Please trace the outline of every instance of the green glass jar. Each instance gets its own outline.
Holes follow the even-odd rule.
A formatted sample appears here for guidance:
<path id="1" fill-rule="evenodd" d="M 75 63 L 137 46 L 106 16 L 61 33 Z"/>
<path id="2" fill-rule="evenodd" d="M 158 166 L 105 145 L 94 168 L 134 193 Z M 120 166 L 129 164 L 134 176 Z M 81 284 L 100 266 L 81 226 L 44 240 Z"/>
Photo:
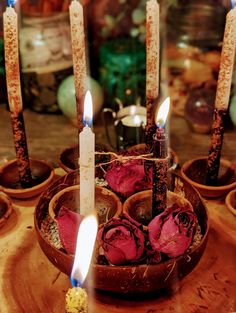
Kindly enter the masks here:
<path id="1" fill-rule="evenodd" d="M 213 111 L 216 89 L 220 60 L 226 13 L 226 8 L 219 4 L 208 1 L 190 1 L 186 2 L 180 1 L 178 5 L 169 7 L 166 22 L 166 41 L 164 41 L 162 71 L 162 79 L 168 80 L 169 92 L 172 103 L 173 112 L 178 115 L 185 116 L 196 131 L 207 132 L 210 130 L 209 126 L 211 123 Z"/>
<path id="2" fill-rule="evenodd" d="M 103 87 L 105 95 L 105 105 L 112 108 L 115 104 L 115 98 L 118 98 L 125 106 L 135 104 L 139 98 L 142 104 L 145 100 L 145 77 L 146 73 L 145 54 L 145 45 L 137 40 L 128 38 L 120 38 L 107 41 L 101 46 L 99 56 L 99 82 Z"/>

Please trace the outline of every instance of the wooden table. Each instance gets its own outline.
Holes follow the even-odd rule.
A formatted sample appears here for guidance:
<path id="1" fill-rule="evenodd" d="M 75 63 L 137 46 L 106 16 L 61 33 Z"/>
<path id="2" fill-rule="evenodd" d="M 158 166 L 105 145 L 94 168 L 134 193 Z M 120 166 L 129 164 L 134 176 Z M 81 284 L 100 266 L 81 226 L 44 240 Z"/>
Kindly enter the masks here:
<path id="1" fill-rule="evenodd" d="M 132 312 L 141 313 L 167 312 L 194 313 L 227 313 L 236 311 L 236 273 L 235 269 L 236 251 L 236 218 L 225 208 L 224 199 L 206 201 L 209 213 L 210 230 L 208 243 L 202 259 L 192 273 L 179 282 L 179 289 L 171 294 L 157 294 L 151 297 L 140 296 L 136 298 L 114 296 L 95 291 L 89 298 L 90 313 L 128 313 Z M 35 233 L 33 219 L 34 208 L 38 198 L 26 201 L 14 200 L 14 212 L 10 217 L 5 226 L 0 229 L 0 280 L 1 290 L 0 313 L 64 313 L 64 304 L 65 294 L 70 286 L 68 277 L 57 270 L 48 260 L 40 248 Z M 50 160 L 56 167 L 58 154 L 66 147 L 77 142 L 77 131 L 63 115 L 41 115 L 25 110 L 25 120 L 30 156 Z M 187 159 L 207 154 L 209 143 L 209 136 L 192 133 L 184 119 L 173 117 L 171 121 L 170 135 L 172 148 L 178 153 L 181 165 Z M 9 114 L 1 104 L 0 109 L 0 161 L 2 165 L 6 160 L 14 158 L 14 151 Z M 232 161 L 236 162 L 235 130 L 226 132 L 223 151 L 225 156 Z M 97 142 L 104 142 L 104 131 L 97 120 L 95 128 Z"/>

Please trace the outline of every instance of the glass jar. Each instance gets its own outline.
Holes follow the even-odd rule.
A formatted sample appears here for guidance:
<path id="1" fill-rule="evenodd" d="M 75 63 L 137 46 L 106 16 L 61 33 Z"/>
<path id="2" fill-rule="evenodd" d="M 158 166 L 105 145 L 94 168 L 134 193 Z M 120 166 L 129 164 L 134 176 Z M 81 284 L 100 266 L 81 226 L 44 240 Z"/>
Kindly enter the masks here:
<path id="1" fill-rule="evenodd" d="M 168 11 L 166 22 L 166 27 L 167 39 L 164 43 L 162 71 L 165 73 L 164 78 L 168 80 L 169 92 L 171 99 L 173 112 L 178 115 L 186 117 L 196 131 L 200 129 L 204 132 L 210 131 L 209 127 L 204 128 L 195 128 L 195 125 L 202 124 L 209 125 L 212 119 L 215 96 L 220 60 L 226 13 L 226 8 L 219 4 L 206 1 L 191 1 L 187 2 L 179 1 L 178 6 L 171 6 Z M 201 114 L 209 115 L 202 119 Z"/>
<path id="2" fill-rule="evenodd" d="M 23 86 L 24 96 L 24 104 L 26 104 L 35 111 L 43 113 L 56 113 L 60 111 L 57 102 L 57 91 L 60 84 L 64 79 L 73 73 L 72 64 L 72 58 L 69 17 L 68 12 L 64 13 L 56 13 L 46 17 L 44 16 L 35 17 L 31 16 L 24 16 L 22 20 L 22 25 L 20 31 L 20 46 L 21 66 Z"/>

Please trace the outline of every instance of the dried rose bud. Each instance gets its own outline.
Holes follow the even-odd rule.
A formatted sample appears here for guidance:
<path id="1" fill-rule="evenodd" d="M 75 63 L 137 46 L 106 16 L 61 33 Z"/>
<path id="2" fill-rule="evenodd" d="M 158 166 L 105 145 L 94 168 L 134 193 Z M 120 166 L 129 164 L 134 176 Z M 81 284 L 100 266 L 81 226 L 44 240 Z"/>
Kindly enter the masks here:
<path id="1" fill-rule="evenodd" d="M 125 265 L 131 263 L 137 262 L 143 257 L 144 251 L 145 235 L 142 229 L 142 226 L 126 214 L 124 214 L 118 218 L 113 218 L 105 224 L 103 226 L 98 233 L 98 243 L 102 246 L 105 255 L 109 262 L 115 265 Z"/>
<path id="2" fill-rule="evenodd" d="M 124 163 L 116 162 L 107 170 L 105 177 L 110 187 L 113 191 L 126 198 L 135 193 L 139 191 L 150 189 L 152 186 L 152 179 L 151 175 L 146 175 L 144 167 L 144 162 L 140 160 L 132 160 Z"/>
<path id="3" fill-rule="evenodd" d="M 197 218 L 194 212 L 184 207 L 179 207 L 176 203 L 174 205 L 168 208 L 162 213 L 154 218 L 148 225 L 148 232 L 149 240 L 153 250 L 157 252 L 162 253 L 172 258 L 182 255 L 189 247 L 192 241 L 195 229 Z"/>

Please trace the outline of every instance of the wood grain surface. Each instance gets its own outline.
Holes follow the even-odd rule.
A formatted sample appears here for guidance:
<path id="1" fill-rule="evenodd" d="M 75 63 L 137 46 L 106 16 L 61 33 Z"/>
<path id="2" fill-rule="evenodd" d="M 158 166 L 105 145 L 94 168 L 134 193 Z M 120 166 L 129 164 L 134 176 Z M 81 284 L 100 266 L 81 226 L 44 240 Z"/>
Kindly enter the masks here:
<path id="1" fill-rule="evenodd" d="M 169 293 L 165 292 L 147 296 L 141 295 L 135 298 L 130 296 L 123 297 L 95 291 L 89 291 L 89 313 L 151 313 L 160 312 L 169 313 L 173 312 L 188 313 L 228 313 L 236 311 L 236 273 L 235 269 L 236 251 L 236 217 L 228 211 L 224 203 L 224 199 L 205 201 L 209 212 L 210 224 L 209 240 L 203 256 L 196 268 L 180 282 L 176 289 Z M 0 230 L 0 313 L 64 313 L 65 294 L 70 286 L 69 278 L 60 272 L 52 265 L 39 247 L 34 229 L 33 214 L 38 198 L 25 201 L 14 201 L 14 211 L 5 225 Z M 26 128 L 30 153 L 37 157 L 49 160 L 55 165 L 57 164 L 57 156 L 64 148 L 77 142 L 76 136 L 77 132 L 64 116 L 50 115 L 41 115 L 26 110 L 25 115 Z M 180 164 L 189 158 L 207 153 L 209 142 L 209 136 L 192 133 L 184 120 L 176 117 L 171 124 L 171 146 L 179 154 Z M 0 164 L 6 160 L 14 158 L 14 151 L 9 114 L 1 104 L 0 109 Z M 224 144 L 224 156 L 236 162 L 235 130 L 226 132 Z M 98 122 L 95 128 L 97 141 L 105 143 L 103 129 Z"/>

